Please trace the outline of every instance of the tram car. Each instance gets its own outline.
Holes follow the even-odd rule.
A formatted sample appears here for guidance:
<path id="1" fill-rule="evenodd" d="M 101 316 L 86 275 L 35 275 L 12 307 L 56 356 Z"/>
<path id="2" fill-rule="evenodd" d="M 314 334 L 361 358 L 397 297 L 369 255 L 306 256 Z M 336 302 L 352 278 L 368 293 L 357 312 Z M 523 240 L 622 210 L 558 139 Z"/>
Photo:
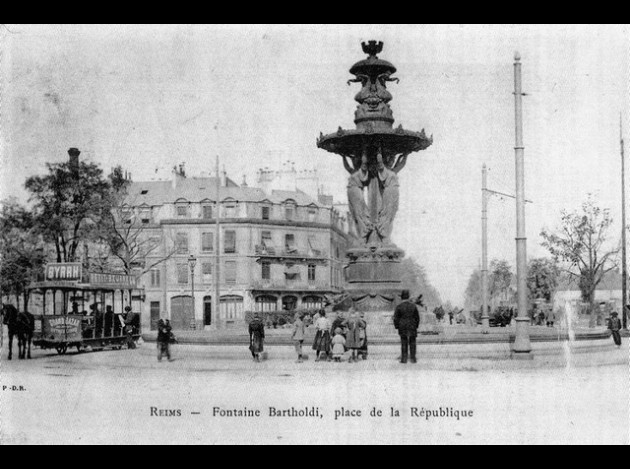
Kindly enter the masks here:
<path id="1" fill-rule="evenodd" d="M 85 276 L 80 263 L 47 264 L 44 281 L 35 283 L 30 287 L 31 303 L 37 309 L 33 311 L 36 323 L 33 344 L 44 349 L 55 349 L 61 356 L 74 348 L 79 352 L 90 350 L 109 349 L 121 350 L 124 346 L 134 347 L 142 335 L 139 300 L 143 297 L 142 290 L 137 288 L 137 279 L 133 276 L 110 273 L 89 273 Z"/>

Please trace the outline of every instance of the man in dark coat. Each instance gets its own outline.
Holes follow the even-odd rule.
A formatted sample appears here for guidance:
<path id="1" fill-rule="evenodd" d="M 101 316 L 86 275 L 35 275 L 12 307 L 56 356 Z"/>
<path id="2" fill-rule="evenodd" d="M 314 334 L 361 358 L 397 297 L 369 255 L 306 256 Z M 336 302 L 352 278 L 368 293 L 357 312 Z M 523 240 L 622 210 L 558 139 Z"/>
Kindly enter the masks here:
<path id="1" fill-rule="evenodd" d="M 401 338 L 401 348 L 402 352 L 401 359 L 401 364 L 406 364 L 409 358 L 409 354 L 411 354 L 411 363 L 417 363 L 416 350 L 416 343 L 419 325 L 420 325 L 420 318 L 418 310 L 416 306 L 413 302 L 409 301 L 410 297 L 410 292 L 406 290 L 401 294 L 402 303 L 397 306 L 394 317 L 394 323 L 395 327 L 398 331 Z"/>
<path id="2" fill-rule="evenodd" d="M 261 362 L 261 356 L 264 351 L 264 345 L 265 333 L 264 324 L 259 314 L 257 312 L 249 325 L 250 343 L 250 350 L 252 354 L 253 358 L 255 362 Z"/>
<path id="3" fill-rule="evenodd" d="M 158 361 L 161 362 L 165 354 L 169 362 L 173 361 L 171 354 L 170 346 L 172 339 L 173 341 L 172 328 L 169 322 L 162 319 L 160 319 L 158 323 L 158 335 L 157 339 L 158 355 Z"/>
<path id="4" fill-rule="evenodd" d="M 622 328 L 621 320 L 618 317 L 618 312 L 613 312 L 609 321 L 609 329 L 611 330 L 614 342 L 618 347 L 621 347 L 622 341 L 620 332 Z"/>

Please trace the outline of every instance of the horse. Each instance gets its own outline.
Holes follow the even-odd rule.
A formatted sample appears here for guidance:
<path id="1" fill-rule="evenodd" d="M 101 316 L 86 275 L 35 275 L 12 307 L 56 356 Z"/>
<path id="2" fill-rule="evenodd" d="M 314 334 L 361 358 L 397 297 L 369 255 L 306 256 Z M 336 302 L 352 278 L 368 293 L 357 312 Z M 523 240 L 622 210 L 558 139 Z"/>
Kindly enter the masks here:
<path id="1" fill-rule="evenodd" d="M 5 304 L 2 308 L 3 324 L 7 326 L 9 338 L 9 351 L 8 360 L 12 360 L 13 354 L 12 350 L 14 337 L 17 336 L 18 340 L 18 347 L 19 359 L 31 359 L 31 348 L 35 327 L 35 320 L 33 315 L 27 312 L 20 313 L 13 305 Z"/>

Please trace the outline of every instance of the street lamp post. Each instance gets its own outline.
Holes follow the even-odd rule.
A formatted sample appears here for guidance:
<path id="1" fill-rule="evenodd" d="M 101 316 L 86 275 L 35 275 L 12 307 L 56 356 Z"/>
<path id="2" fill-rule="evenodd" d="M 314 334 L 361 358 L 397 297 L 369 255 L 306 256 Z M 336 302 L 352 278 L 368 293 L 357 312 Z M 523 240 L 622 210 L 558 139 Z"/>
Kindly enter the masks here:
<path id="1" fill-rule="evenodd" d="M 195 269 L 197 260 L 193 254 L 189 254 L 188 263 L 190 269 L 191 277 L 192 306 L 192 312 L 191 329 L 196 329 L 196 321 L 195 298 Z"/>

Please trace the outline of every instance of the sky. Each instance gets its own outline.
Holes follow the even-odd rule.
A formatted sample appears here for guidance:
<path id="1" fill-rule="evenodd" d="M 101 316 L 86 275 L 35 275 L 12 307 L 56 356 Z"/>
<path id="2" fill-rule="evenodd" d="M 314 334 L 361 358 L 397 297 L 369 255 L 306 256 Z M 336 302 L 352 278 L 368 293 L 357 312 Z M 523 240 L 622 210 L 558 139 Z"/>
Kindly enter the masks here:
<path id="1" fill-rule="evenodd" d="M 191 26 L 0 25 L 2 85 L 0 97 L 0 198 L 28 199 L 22 184 L 28 176 L 45 172 L 45 163 L 66 161 L 68 147 L 80 147 L 83 157 L 107 169 L 120 164 L 131 172 L 134 180 L 168 179 L 173 165 L 185 162 L 188 175 L 197 176 L 212 172 L 216 154 L 232 179 L 241 182 L 243 174 L 253 186 L 259 167 L 279 168 L 284 161 L 293 160 L 299 169 L 318 169 L 328 191 L 343 201 L 347 175 L 339 157 L 316 148 L 317 136 L 353 126 L 357 85 L 347 86 L 350 66 L 365 57 L 359 44 L 372 38 L 385 42 L 380 57 L 395 64 L 400 83 L 389 85 L 396 124 L 434 136 L 434 144 L 426 150 L 411 155 L 401 178 L 401 205 L 393 232 L 396 243 L 425 267 L 429 278 L 445 300 L 461 305 L 469 276 L 481 263 L 481 167 L 488 164 L 490 189 L 514 194 L 514 53 L 522 55 L 526 176 L 528 256 L 546 256 L 539 234 L 543 228 L 557 227 L 561 210 L 575 210 L 592 193 L 602 207 L 610 208 L 616 222 L 611 242 L 619 243 L 621 203 L 620 117 L 625 123 L 625 138 L 630 142 L 630 26 L 425 25 Z M 490 257 L 515 262 L 515 205 L 513 199 L 493 197 L 489 209 Z"/>

